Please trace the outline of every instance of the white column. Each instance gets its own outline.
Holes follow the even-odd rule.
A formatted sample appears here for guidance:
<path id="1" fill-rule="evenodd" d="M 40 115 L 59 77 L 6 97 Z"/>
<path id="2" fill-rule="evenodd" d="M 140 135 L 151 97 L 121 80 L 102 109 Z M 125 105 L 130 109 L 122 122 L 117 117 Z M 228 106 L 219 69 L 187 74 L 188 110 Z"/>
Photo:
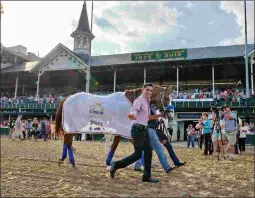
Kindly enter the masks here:
<path id="1" fill-rule="evenodd" d="M 40 77 L 41 75 L 39 71 L 38 75 L 37 86 L 37 95 L 39 98 L 39 91 Z"/>
<path id="2" fill-rule="evenodd" d="M 177 98 L 179 95 L 179 67 L 177 65 Z"/>
<path id="3" fill-rule="evenodd" d="M 146 82 L 146 73 L 147 71 L 145 67 L 144 68 L 144 85 Z"/>
<path id="4" fill-rule="evenodd" d="M 87 69 L 86 72 L 86 92 L 89 93 L 90 83 L 90 69 Z"/>
<path id="5" fill-rule="evenodd" d="M 17 75 L 16 79 L 15 90 L 15 95 L 14 97 L 16 100 L 18 87 L 19 76 Z"/>
<path id="6" fill-rule="evenodd" d="M 213 99 L 215 95 L 215 87 L 214 83 L 215 85 L 214 78 L 214 65 L 212 65 L 212 83 L 213 95 Z"/>
<path id="7" fill-rule="evenodd" d="M 116 69 L 114 69 L 114 83 L 113 92 L 116 92 Z"/>
<path id="8" fill-rule="evenodd" d="M 247 21 L 246 6 L 246 1 L 244 1 L 244 12 L 245 28 L 245 72 L 246 84 L 245 89 L 246 87 L 246 97 L 248 100 L 249 96 L 249 78 L 248 71 L 249 73 L 248 68 L 248 58 L 247 43 Z"/>
<path id="9" fill-rule="evenodd" d="M 253 68 L 253 64 L 255 64 L 255 61 L 252 59 L 255 57 L 251 57 L 251 62 L 250 60 L 251 64 L 250 63 L 251 71 L 251 86 L 252 94 L 254 94 L 254 81 Z"/>

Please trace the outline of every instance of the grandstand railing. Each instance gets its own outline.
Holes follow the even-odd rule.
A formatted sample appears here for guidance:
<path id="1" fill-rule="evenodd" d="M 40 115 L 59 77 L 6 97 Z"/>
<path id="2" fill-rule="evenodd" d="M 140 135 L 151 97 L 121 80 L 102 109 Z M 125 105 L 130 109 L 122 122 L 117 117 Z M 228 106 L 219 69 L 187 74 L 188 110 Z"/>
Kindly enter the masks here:
<path id="1" fill-rule="evenodd" d="M 226 102 L 220 102 L 216 103 L 215 101 L 192 101 L 172 102 L 175 108 L 210 108 L 212 106 L 217 106 L 219 107 L 229 105 L 227 106 L 234 107 L 244 107 L 248 106 L 253 107 L 255 106 L 255 99 L 251 99 L 251 100 L 244 102 L 230 102 L 232 101 Z"/>
<path id="2" fill-rule="evenodd" d="M 220 107 L 221 106 L 228 105 L 232 107 L 246 107 L 247 105 L 250 107 L 255 107 L 255 99 L 251 99 L 246 102 L 221 102 L 216 104 L 214 101 L 184 101 L 172 102 L 175 108 L 209 108 L 212 106 L 216 106 Z M 17 104 L 13 103 L 1 103 L 1 109 L 20 109 L 18 108 L 27 109 L 55 109 L 58 107 L 59 103 L 40 103 L 42 104 L 34 103 L 21 103 Z"/>
<path id="3" fill-rule="evenodd" d="M 11 104 L 6 103 L 5 104 L 1 104 L 1 109 L 17 109 L 21 108 L 28 109 L 55 109 L 57 108 L 59 103 L 46 103 L 42 104 L 34 103 L 23 103 L 19 104 L 9 103 Z"/>

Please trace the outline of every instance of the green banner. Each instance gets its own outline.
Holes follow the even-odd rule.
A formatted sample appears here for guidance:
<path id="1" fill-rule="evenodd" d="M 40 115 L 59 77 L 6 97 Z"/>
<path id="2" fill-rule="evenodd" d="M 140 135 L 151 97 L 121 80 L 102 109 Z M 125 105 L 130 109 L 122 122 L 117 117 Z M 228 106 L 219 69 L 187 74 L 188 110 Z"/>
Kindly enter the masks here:
<path id="1" fill-rule="evenodd" d="M 133 61 L 146 60 L 150 60 L 167 59 L 174 59 L 178 58 L 185 59 L 187 56 L 187 49 L 176 49 L 178 50 L 174 50 L 156 51 L 150 52 L 132 53 L 131 56 L 131 60 Z"/>

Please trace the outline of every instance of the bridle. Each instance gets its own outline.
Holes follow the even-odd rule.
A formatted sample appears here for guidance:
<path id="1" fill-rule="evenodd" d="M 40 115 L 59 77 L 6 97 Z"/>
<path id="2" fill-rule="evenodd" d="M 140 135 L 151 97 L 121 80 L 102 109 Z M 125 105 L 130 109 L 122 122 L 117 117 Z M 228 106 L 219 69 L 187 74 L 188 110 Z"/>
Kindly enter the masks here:
<path id="1" fill-rule="evenodd" d="M 167 85 L 165 88 L 163 87 L 160 88 L 160 94 L 161 98 L 160 99 L 163 109 L 166 110 L 166 107 L 164 105 L 165 91 L 166 93 L 167 89 L 170 90 L 170 89 Z M 170 98 L 170 93 L 169 95 L 169 100 Z"/>

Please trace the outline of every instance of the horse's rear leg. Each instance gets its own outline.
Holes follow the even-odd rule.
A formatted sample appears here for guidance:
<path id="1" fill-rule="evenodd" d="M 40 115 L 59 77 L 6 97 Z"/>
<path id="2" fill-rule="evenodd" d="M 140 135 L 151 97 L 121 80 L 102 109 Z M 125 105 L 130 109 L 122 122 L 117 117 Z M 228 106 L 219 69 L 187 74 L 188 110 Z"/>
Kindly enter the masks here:
<path id="1" fill-rule="evenodd" d="M 62 155 L 61 159 L 59 159 L 58 164 L 59 165 L 63 163 L 67 156 L 67 152 L 68 154 L 69 160 L 74 168 L 75 164 L 73 153 L 72 145 L 73 139 L 73 135 L 71 134 L 64 134 L 64 142 L 63 146 Z"/>
<path id="2" fill-rule="evenodd" d="M 111 149 L 110 149 L 106 158 L 106 165 L 109 166 L 110 166 L 112 159 L 114 155 L 115 151 L 116 150 L 119 143 L 121 139 L 121 136 L 114 136 L 113 142 L 111 146 Z"/>

